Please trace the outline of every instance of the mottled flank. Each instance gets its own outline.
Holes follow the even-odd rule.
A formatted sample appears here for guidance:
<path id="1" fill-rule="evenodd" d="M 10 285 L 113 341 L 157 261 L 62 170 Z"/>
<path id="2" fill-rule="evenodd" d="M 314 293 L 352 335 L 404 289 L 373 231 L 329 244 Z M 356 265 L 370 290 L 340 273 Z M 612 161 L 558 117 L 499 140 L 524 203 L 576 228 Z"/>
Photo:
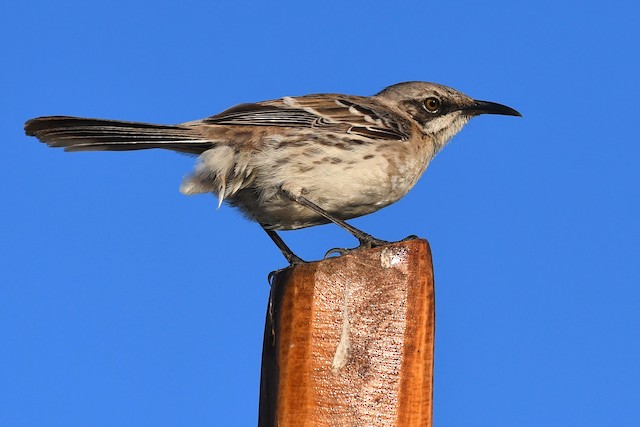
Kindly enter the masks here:
<path id="1" fill-rule="evenodd" d="M 409 82 L 391 86 L 371 97 L 330 94 L 307 95 L 239 105 L 211 117 L 177 125 L 169 125 L 57 116 L 32 119 L 25 124 L 25 132 L 52 146 L 71 151 L 111 150 L 115 151 L 160 148 L 198 155 L 198 163 L 193 173 L 184 179 L 181 190 L 185 194 L 214 193 L 220 203 L 227 202 L 269 230 L 289 230 L 357 217 L 371 213 L 397 201 L 413 187 L 434 156 L 473 116 L 484 113 L 519 115 L 516 111 L 499 104 L 475 100 L 453 89 L 440 85 L 422 82 Z M 270 235 L 286 255 L 284 244 L 272 231 Z M 348 229 L 362 241 L 367 236 Z M 295 261 L 294 255 L 289 252 L 290 261 Z"/>

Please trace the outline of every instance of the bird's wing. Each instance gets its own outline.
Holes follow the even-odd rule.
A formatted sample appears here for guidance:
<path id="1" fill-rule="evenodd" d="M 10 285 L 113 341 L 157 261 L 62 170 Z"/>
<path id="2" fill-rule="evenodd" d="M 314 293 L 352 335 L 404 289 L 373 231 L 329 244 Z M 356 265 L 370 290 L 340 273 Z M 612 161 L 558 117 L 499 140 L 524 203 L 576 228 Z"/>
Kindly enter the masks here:
<path id="1" fill-rule="evenodd" d="M 243 104 L 233 107 L 217 115 L 207 118 L 203 122 L 207 124 L 241 126 L 257 126 L 294 127 L 312 128 L 321 131 L 341 132 L 376 140 L 407 140 L 410 136 L 410 125 L 407 120 L 366 98 L 331 94 L 323 94 L 298 97 L 287 97 L 276 100 L 257 103 Z"/>

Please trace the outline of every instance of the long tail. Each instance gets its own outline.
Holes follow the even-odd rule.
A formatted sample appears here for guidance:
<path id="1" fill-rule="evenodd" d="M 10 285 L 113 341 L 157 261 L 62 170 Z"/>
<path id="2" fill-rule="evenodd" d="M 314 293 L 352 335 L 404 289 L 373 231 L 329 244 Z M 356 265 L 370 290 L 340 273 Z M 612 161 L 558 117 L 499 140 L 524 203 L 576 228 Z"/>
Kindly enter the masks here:
<path id="1" fill-rule="evenodd" d="M 159 148 L 194 154 L 199 154 L 212 146 L 212 141 L 206 139 L 195 129 L 191 127 L 178 125 L 159 125 L 146 123 L 60 116 L 49 116 L 31 119 L 25 123 L 25 131 L 27 135 L 35 137 L 52 147 L 62 147 L 67 151 L 120 151 Z"/>

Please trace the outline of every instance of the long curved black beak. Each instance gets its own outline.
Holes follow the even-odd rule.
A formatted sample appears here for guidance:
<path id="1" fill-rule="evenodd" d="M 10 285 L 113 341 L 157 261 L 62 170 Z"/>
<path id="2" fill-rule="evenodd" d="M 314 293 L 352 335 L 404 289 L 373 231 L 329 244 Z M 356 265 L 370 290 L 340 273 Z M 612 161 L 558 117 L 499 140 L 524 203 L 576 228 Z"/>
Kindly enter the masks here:
<path id="1" fill-rule="evenodd" d="M 497 103 L 488 101 L 474 100 L 472 104 L 463 108 L 463 111 L 470 115 L 491 114 L 518 116 L 523 117 L 520 113 L 514 109 L 504 105 Z"/>

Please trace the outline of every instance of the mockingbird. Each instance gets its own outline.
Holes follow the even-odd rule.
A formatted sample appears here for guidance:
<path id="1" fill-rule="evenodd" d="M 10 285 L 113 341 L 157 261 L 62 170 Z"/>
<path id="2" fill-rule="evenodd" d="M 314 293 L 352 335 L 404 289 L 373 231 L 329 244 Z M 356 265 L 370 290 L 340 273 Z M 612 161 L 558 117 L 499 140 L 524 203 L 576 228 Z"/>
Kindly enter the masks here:
<path id="1" fill-rule="evenodd" d="M 521 115 L 516 110 L 497 103 L 475 100 L 449 87 L 427 82 L 407 82 L 393 85 L 370 97 L 335 94 L 314 94 L 238 105 L 211 117 L 175 125 L 167 125 L 61 116 L 40 117 L 25 122 L 25 132 L 52 147 L 62 147 L 67 151 L 120 151 L 159 148 L 197 155 L 198 162 L 193 173 L 183 180 L 180 191 L 185 194 L 214 193 L 220 204 L 224 201 L 241 210 L 245 216 L 261 225 L 291 264 L 302 262 L 279 237 L 275 230 L 291 230 L 333 222 L 346 230 L 358 239 L 361 246 L 372 247 L 387 243 L 349 225 L 345 220 L 374 212 L 399 200 L 413 187 L 437 152 L 474 116 L 484 114 Z"/>

